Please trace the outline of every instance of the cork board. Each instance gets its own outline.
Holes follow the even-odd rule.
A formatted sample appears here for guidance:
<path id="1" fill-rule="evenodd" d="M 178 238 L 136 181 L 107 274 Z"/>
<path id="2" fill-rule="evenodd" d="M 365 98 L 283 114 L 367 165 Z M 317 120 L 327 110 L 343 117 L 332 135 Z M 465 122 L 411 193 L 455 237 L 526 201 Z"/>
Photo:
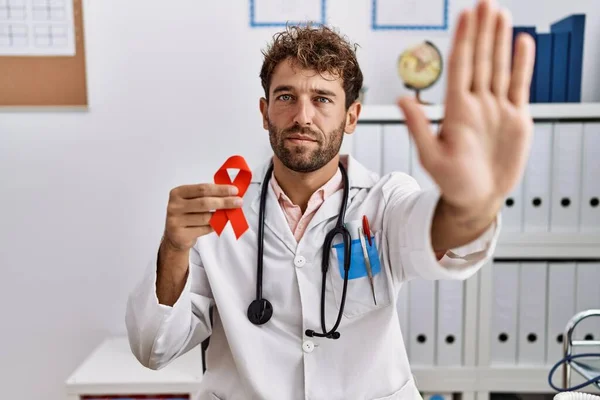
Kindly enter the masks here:
<path id="1" fill-rule="evenodd" d="M 64 106 L 87 107 L 88 103 L 83 19 L 82 0 L 73 0 L 73 9 L 75 48 L 75 56 L 0 56 L 0 106 L 21 106 L 48 107 Z"/>

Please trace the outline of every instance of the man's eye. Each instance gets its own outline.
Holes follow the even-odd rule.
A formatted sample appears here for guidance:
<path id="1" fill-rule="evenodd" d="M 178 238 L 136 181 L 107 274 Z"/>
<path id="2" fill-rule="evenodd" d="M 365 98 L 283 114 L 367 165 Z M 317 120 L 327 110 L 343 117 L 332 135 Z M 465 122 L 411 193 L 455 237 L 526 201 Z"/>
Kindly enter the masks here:
<path id="1" fill-rule="evenodd" d="M 327 98 L 323 97 L 318 97 L 317 100 L 319 102 L 324 103 L 328 103 L 331 101 Z"/>
<path id="2" fill-rule="evenodd" d="M 291 95 L 287 94 L 282 94 L 284 95 L 280 95 L 279 98 L 280 100 L 287 101 L 291 100 Z"/>

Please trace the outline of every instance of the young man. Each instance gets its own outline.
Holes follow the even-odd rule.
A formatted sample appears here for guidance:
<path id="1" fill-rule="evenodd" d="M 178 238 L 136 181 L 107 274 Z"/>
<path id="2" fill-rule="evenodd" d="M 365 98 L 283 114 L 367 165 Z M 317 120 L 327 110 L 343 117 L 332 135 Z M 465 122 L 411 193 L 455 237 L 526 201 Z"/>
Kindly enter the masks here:
<path id="1" fill-rule="evenodd" d="M 438 136 L 429 132 L 429 122 L 418 105 L 407 99 L 399 100 L 422 163 L 439 187 L 439 191 L 421 191 L 413 178 L 400 172 L 379 177 L 348 156 L 338 155 L 344 133 L 353 133 L 362 108 L 357 99 L 363 78 L 351 45 L 329 28 L 294 27 L 278 34 L 266 52 L 260 76 L 266 95 L 260 102 L 264 128 L 268 130 L 274 156 L 253 174 L 249 189 L 241 197 L 233 185 L 204 184 L 180 186 L 170 191 L 165 230 L 157 255 L 128 302 L 126 321 L 132 351 L 143 365 L 157 370 L 210 336 L 201 399 L 420 399 L 404 347 L 395 305 L 399 291 L 409 279 L 465 279 L 473 275 L 492 255 L 499 230 L 499 211 L 504 200 L 524 171 L 532 133 L 532 121 L 526 105 L 533 67 L 534 43 L 524 35 L 517 40 L 514 65 L 511 69 L 511 26 L 509 15 L 498 10 L 491 0 L 481 0 L 475 10 L 464 10 L 459 19 L 448 67 L 448 84 L 443 128 Z M 250 228 L 238 239 L 229 225 L 217 236 L 209 222 L 215 210 L 242 208 Z"/>

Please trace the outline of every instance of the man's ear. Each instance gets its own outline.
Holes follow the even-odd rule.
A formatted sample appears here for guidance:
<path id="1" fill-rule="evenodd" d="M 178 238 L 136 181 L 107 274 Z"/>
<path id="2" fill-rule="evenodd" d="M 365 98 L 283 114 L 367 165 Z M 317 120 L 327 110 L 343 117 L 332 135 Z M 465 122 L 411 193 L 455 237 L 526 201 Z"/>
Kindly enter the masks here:
<path id="1" fill-rule="evenodd" d="M 361 110 L 361 103 L 357 101 L 353 102 L 346 113 L 346 118 L 345 133 L 351 134 L 355 131 L 358 120 Z"/>
<path id="2" fill-rule="evenodd" d="M 268 101 L 263 97 L 261 97 L 259 103 L 259 108 L 262 115 L 263 124 L 263 128 L 268 131 Z"/>

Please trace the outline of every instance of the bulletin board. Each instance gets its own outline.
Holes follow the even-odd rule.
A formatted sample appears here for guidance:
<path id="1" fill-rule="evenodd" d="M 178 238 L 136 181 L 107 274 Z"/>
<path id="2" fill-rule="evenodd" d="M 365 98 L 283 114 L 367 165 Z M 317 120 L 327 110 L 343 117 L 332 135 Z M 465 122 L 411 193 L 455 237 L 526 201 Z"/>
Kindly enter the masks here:
<path id="1" fill-rule="evenodd" d="M 74 56 L 0 56 L 0 106 L 18 107 L 22 106 L 45 107 L 67 106 L 74 107 L 87 107 L 88 103 L 83 17 L 82 0 L 68 0 L 73 2 L 73 13 L 75 52 Z"/>

